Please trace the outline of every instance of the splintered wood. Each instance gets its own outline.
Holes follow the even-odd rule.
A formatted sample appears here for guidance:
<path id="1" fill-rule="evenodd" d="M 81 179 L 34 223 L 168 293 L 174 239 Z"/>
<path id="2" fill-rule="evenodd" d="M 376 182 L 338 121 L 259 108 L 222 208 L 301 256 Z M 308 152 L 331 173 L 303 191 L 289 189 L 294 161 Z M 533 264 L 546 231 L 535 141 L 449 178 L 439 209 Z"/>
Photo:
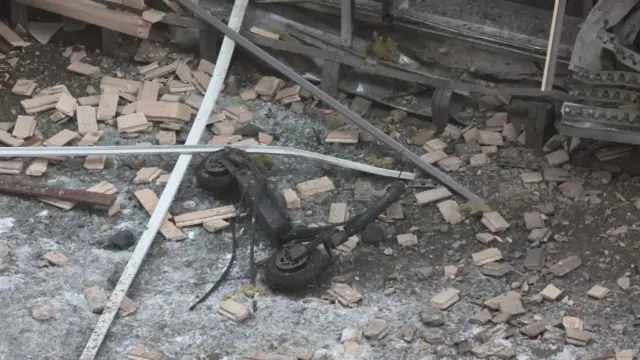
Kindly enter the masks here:
<path id="1" fill-rule="evenodd" d="M 225 220 L 236 216 L 236 210 L 234 206 L 230 205 L 211 209 L 199 211 L 174 216 L 174 220 L 177 227 L 185 227 L 204 224 L 206 222 L 214 220 Z"/>
<path id="2" fill-rule="evenodd" d="M 163 173 L 162 169 L 155 167 L 146 167 L 140 169 L 137 173 L 133 181 L 135 184 L 150 183 L 154 181 Z"/>
<path id="3" fill-rule="evenodd" d="M 133 193 L 148 213 L 151 216 L 158 202 L 158 197 L 153 190 L 147 189 L 142 189 Z M 167 240 L 174 241 L 180 241 L 185 240 L 187 236 L 177 227 L 173 223 L 167 219 L 163 220 L 163 221 L 159 231 Z"/>
<path id="4" fill-rule="evenodd" d="M 44 141 L 43 146 L 63 146 L 75 139 L 79 136 L 79 134 L 68 129 L 64 129 L 59 132 L 50 138 Z"/>
<path id="5" fill-rule="evenodd" d="M 115 185 L 106 181 L 103 181 L 95 185 L 86 189 L 86 191 L 93 192 L 110 195 L 117 192 Z M 64 210 L 71 210 L 76 204 L 72 202 L 65 201 L 54 199 L 42 198 L 38 199 L 43 202 L 57 207 Z M 120 209 L 120 204 L 117 200 L 108 208 L 108 216 L 111 216 L 117 213 Z"/>

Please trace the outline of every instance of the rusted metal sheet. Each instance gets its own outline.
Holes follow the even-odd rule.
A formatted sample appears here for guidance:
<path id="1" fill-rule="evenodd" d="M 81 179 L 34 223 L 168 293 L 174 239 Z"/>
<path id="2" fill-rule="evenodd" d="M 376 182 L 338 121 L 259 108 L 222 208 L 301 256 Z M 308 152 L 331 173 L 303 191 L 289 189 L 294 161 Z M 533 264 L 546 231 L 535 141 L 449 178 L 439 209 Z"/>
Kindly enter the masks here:
<path id="1" fill-rule="evenodd" d="M 109 207 L 116 201 L 116 194 L 104 194 L 95 192 L 57 187 L 42 184 L 10 179 L 4 177 L 0 177 L 0 192 L 9 194 L 41 198 L 53 199 L 81 204 L 95 205 Z"/>

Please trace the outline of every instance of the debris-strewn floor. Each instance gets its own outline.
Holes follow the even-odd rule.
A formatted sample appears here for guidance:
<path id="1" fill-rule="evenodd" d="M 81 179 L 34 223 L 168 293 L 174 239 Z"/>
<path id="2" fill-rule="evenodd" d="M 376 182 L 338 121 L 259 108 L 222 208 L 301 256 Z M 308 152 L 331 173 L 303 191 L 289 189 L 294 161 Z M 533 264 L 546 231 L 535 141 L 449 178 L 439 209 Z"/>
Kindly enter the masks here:
<path id="1" fill-rule="evenodd" d="M 638 268 L 636 235 L 638 180 L 600 161 L 586 168 L 576 168 L 561 149 L 562 139 L 547 157 L 537 157 L 521 147 L 505 116 L 488 111 L 487 132 L 468 131 L 460 138 L 443 137 L 447 147 L 439 154 L 439 142 L 429 142 L 426 147 L 456 179 L 486 199 L 490 207 L 509 223 L 509 228 L 493 237 L 487 227 L 500 231 L 499 215 L 485 214 L 486 227 L 472 213 L 487 212 L 486 208 L 464 206 L 464 199 L 435 195 L 439 203 L 453 198 L 463 208 L 460 215 L 452 202 L 417 205 L 416 201 L 427 202 L 430 194 L 414 195 L 430 189 L 410 189 L 402 201 L 403 219 L 381 221 L 389 236 L 379 244 L 366 244 L 365 238 L 349 253 L 341 254 L 339 264 L 304 298 L 267 293 L 261 288 L 248 288 L 248 251 L 246 236 L 242 236 L 238 260 L 223 288 L 192 312 L 187 308 L 218 278 L 230 257 L 231 235 L 227 230 L 211 234 L 200 227 L 184 227 L 188 239 L 175 243 L 158 236 L 128 296 L 138 305 L 135 313 L 117 317 L 100 353 L 99 359 L 122 359 L 139 343 L 163 352 L 166 359 L 240 359 L 251 352 L 273 352 L 281 346 L 301 347 L 313 352 L 313 359 L 462 359 L 493 355 L 523 359 L 578 359 L 638 347 Z M 170 172 L 175 156 L 126 156 L 108 159 L 104 170 L 87 171 L 81 158 L 51 164 L 43 177 L 29 179 L 83 190 L 104 180 L 115 184 L 122 211 L 110 218 L 105 212 L 80 208 L 64 211 L 38 201 L 1 195 L 0 209 L 0 310 L 5 327 L 0 342 L 0 359 L 71 359 L 79 356 L 99 316 L 99 290 L 87 302 L 87 289 L 97 286 L 109 292 L 132 252 L 104 249 L 104 241 L 119 230 L 129 229 L 139 236 L 150 218 L 132 193 L 148 187 L 159 194 L 163 187 L 153 183 L 133 184 L 137 172 L 144 167 L 159 167 Z M 275 136 L 273 144 L 296 147 L 378 165 L 387 163 L 392 152 L 363 137 L 357 145 L 322 144 L 336 120 L 319 110 L 309 115 L 298 115 L 287 106 L 264 100 L 242 100 L 237 96 L 224 95 L 217 109 L 244 104 L 253 114 L 252 123 Z M 331 203 L 346 202 L 352 214 L 364 209 L 369 202 L 354 200 L 356 182 L 368 181 L 379 191 L 392 182 L 314 162 L 277 157 L 268 173 L 270 184 L 280 191 L 307 180 L 328 176 L 337 190 L 303 201 L 301 208 L 290 213 L 301 224 L 327 221 Z M 65 70 L 69 60 L 63 56 L 66 45 L 29 46 L 14 68 L 8 68 L 12 81 L 1 90 L 5 123 L 24 114 L 17 95 L 10 93 L 15 79 L 35 80 L 39 89 L 63 83 L 74 97 L 85 96 L 88 84 L 99 90 L 100 79 L 72 74 Z M 366 116 L 422 155 L 422 145 L 430 139 L 427 123 L 373 107 Z M 196 187 L 194 178 L 187 176 L 170 212 L 174 215 L 225 205 Z M 135 65 L 109 58 L 89 49 L 84 62 L 99 66 L 104 75 L 129 77 L 137 71 Z M 352 309 L 330 301 L 326 291 L 334 283 L 346 284 L 362 294 L 362 302 Z M 104 134 L 97 145 L 118 145 L 157 141 L 154 132 L 124 139 L 112 125 L 99 124 Z M 75 119 L 57 124 L 49 119 L 49 111 L 37 114 L 37 129 L 45 140 L 62 129 L 77 130 Z M 217 313 L 221 302 L 231 298 L 251 310 L 250 318 L 239 324 Z M 239 64 L 234 68 L 240 92 L 254 86 L 260 78 L 250 66 Z M 556 262 L 576 255 L 582 264 L 566 273 Z M 567 146 L 573 158 L 588 156 L 586 149 Z M 487 306 L 493 310 L 481 312 L 485 300 L 513 291 Z M 393 168 L 406 169 L 407 164 L 396 160 Z M 485 98 L 485 108 L 501 105 Z M 48 254 L 48 261 L 41 261 L 42 254 L 55 251 L 64 254 Z M 586 294 L 597 284 L 609 290 L 594 289 L 591 297 Z M 363 328 L 365 338 L 360 340 L 356 328 Z M 448 225 L 439 210 L 448 210 Z M 177 136 L 179 141 L 187 134 L 184 129 Z M 269 250 L 261 244 L 261 254 Z M 205 142 L 213 136 L 208 130 Z"/>

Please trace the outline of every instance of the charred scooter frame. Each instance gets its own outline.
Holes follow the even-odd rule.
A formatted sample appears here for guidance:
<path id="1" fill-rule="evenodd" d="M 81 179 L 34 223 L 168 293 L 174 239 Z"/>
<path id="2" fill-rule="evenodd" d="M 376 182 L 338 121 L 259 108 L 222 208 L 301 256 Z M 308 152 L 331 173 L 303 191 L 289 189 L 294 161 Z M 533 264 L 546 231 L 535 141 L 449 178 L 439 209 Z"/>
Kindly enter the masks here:
<path id="1" fill-rule="evenodd" d="M 350 237 L 361 232 L 392 204 L 400 199 L 405 190 L 405 184 L 399 181 L 390 185 L 385 194 L 366 210 L 344 223 L 321 227 L 293 227 L 287 215 L 282 200 L 267 185 L 264 177 L 249 155 L 241 150 L 230 147 L 205 157 L 197 166 L 195 175 L 199 186 L 205 190 L 221 194 L 240 193 L 243 205 L 256 213 L 256 221 L 276 249 L 265 265 L 264 272 L 265 281 L 270 288 L 281 291 L 297 291 L 303 289 L 313 281 L 332 264 L 331 250 L 346 242 Z M 321 244 L 326 251 L 320 250 Z"/>

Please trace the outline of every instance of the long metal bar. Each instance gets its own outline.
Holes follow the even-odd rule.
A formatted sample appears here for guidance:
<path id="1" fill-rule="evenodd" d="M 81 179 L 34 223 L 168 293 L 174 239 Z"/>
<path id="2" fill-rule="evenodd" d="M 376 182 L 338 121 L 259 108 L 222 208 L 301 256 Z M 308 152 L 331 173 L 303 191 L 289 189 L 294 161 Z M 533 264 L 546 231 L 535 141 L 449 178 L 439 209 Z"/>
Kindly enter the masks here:
<path id="1" fill-rule="evenodd" d="M 41 183 L 26 182 L 5 177 L 0 177 L 0 192 L 11 194 L 41 198 L 45 198 L 76 203 L 109 207 L 116 201 L 116 194 L 106 194 L 95 192 L 51 186 Z"/>
<path id="2" fill-rule="evenodd" d="M 449 188 L 472 202 L 480 203 L 484 202 L 481 198 L 433 166 L 423 161 L 420 157 L 362 118 L 335 99 L 325 93 L 291 69 L 232 29 L 227 26 L 191 0 L 176 0 L 183 6 L 233 40 L 238 44 L 297 84 L 308 91 L 333 108 L 352 122 L 399 153 L 418 167 Z"/>
<path id="3" fill-rule="evenodd" d="M 192 157 L 191 154 L 180 155 L 147 225 L 147 228 L 139 240 L 134 251 L 121 276 L 81 355 L 79 360 L 93 360 L 97 354 L 123 299 L 128 291 L 147 253 L 163 222 L 185 174 Z M 198 111 L 185 143 L 187 145 L 196 145 L 200 140 L 222 88 L 236 44 L 229 37 L 225 37 L 223 41 L 213 74 L 204 96 L 201 107 Z M 230 31 L 236 31 L 240 29 L 249 0 L 236 0 L 229 19 Z"/>
<path id="4" fill-rule="evenodd" d="M 561 37 L 566 5 L 566 0 L 556 0 L 552 19 L 546 57 L 541 89 L 544 91 L 552 91 L 555 78 L 557 61 L 560 45 L 561 47 Z"/>
<path id="5" fill-rule="evenodd" d="M 225 146 L 201 145 L 167 145 L 163 146 L 100 146 L 70 147 L 34 147 L 30 148 L 10 147 L 0 147 L 0 157 L 30 157 L 37 158 L 46 156 L 63 157 L 100 155 L 145 155 L 168 154 L 200 154 L 216 152 L 223 150 Z M 250 153 L 277 155 L 287 155 L 322 161 L 337 166 L 381 176 L 411 180 L 416 179 L 413 172 L 385 169 L 372 166 L 331 156 L 293 148 L 276 146 L 231 146 L 230 147 L 238 148 Z"/>

